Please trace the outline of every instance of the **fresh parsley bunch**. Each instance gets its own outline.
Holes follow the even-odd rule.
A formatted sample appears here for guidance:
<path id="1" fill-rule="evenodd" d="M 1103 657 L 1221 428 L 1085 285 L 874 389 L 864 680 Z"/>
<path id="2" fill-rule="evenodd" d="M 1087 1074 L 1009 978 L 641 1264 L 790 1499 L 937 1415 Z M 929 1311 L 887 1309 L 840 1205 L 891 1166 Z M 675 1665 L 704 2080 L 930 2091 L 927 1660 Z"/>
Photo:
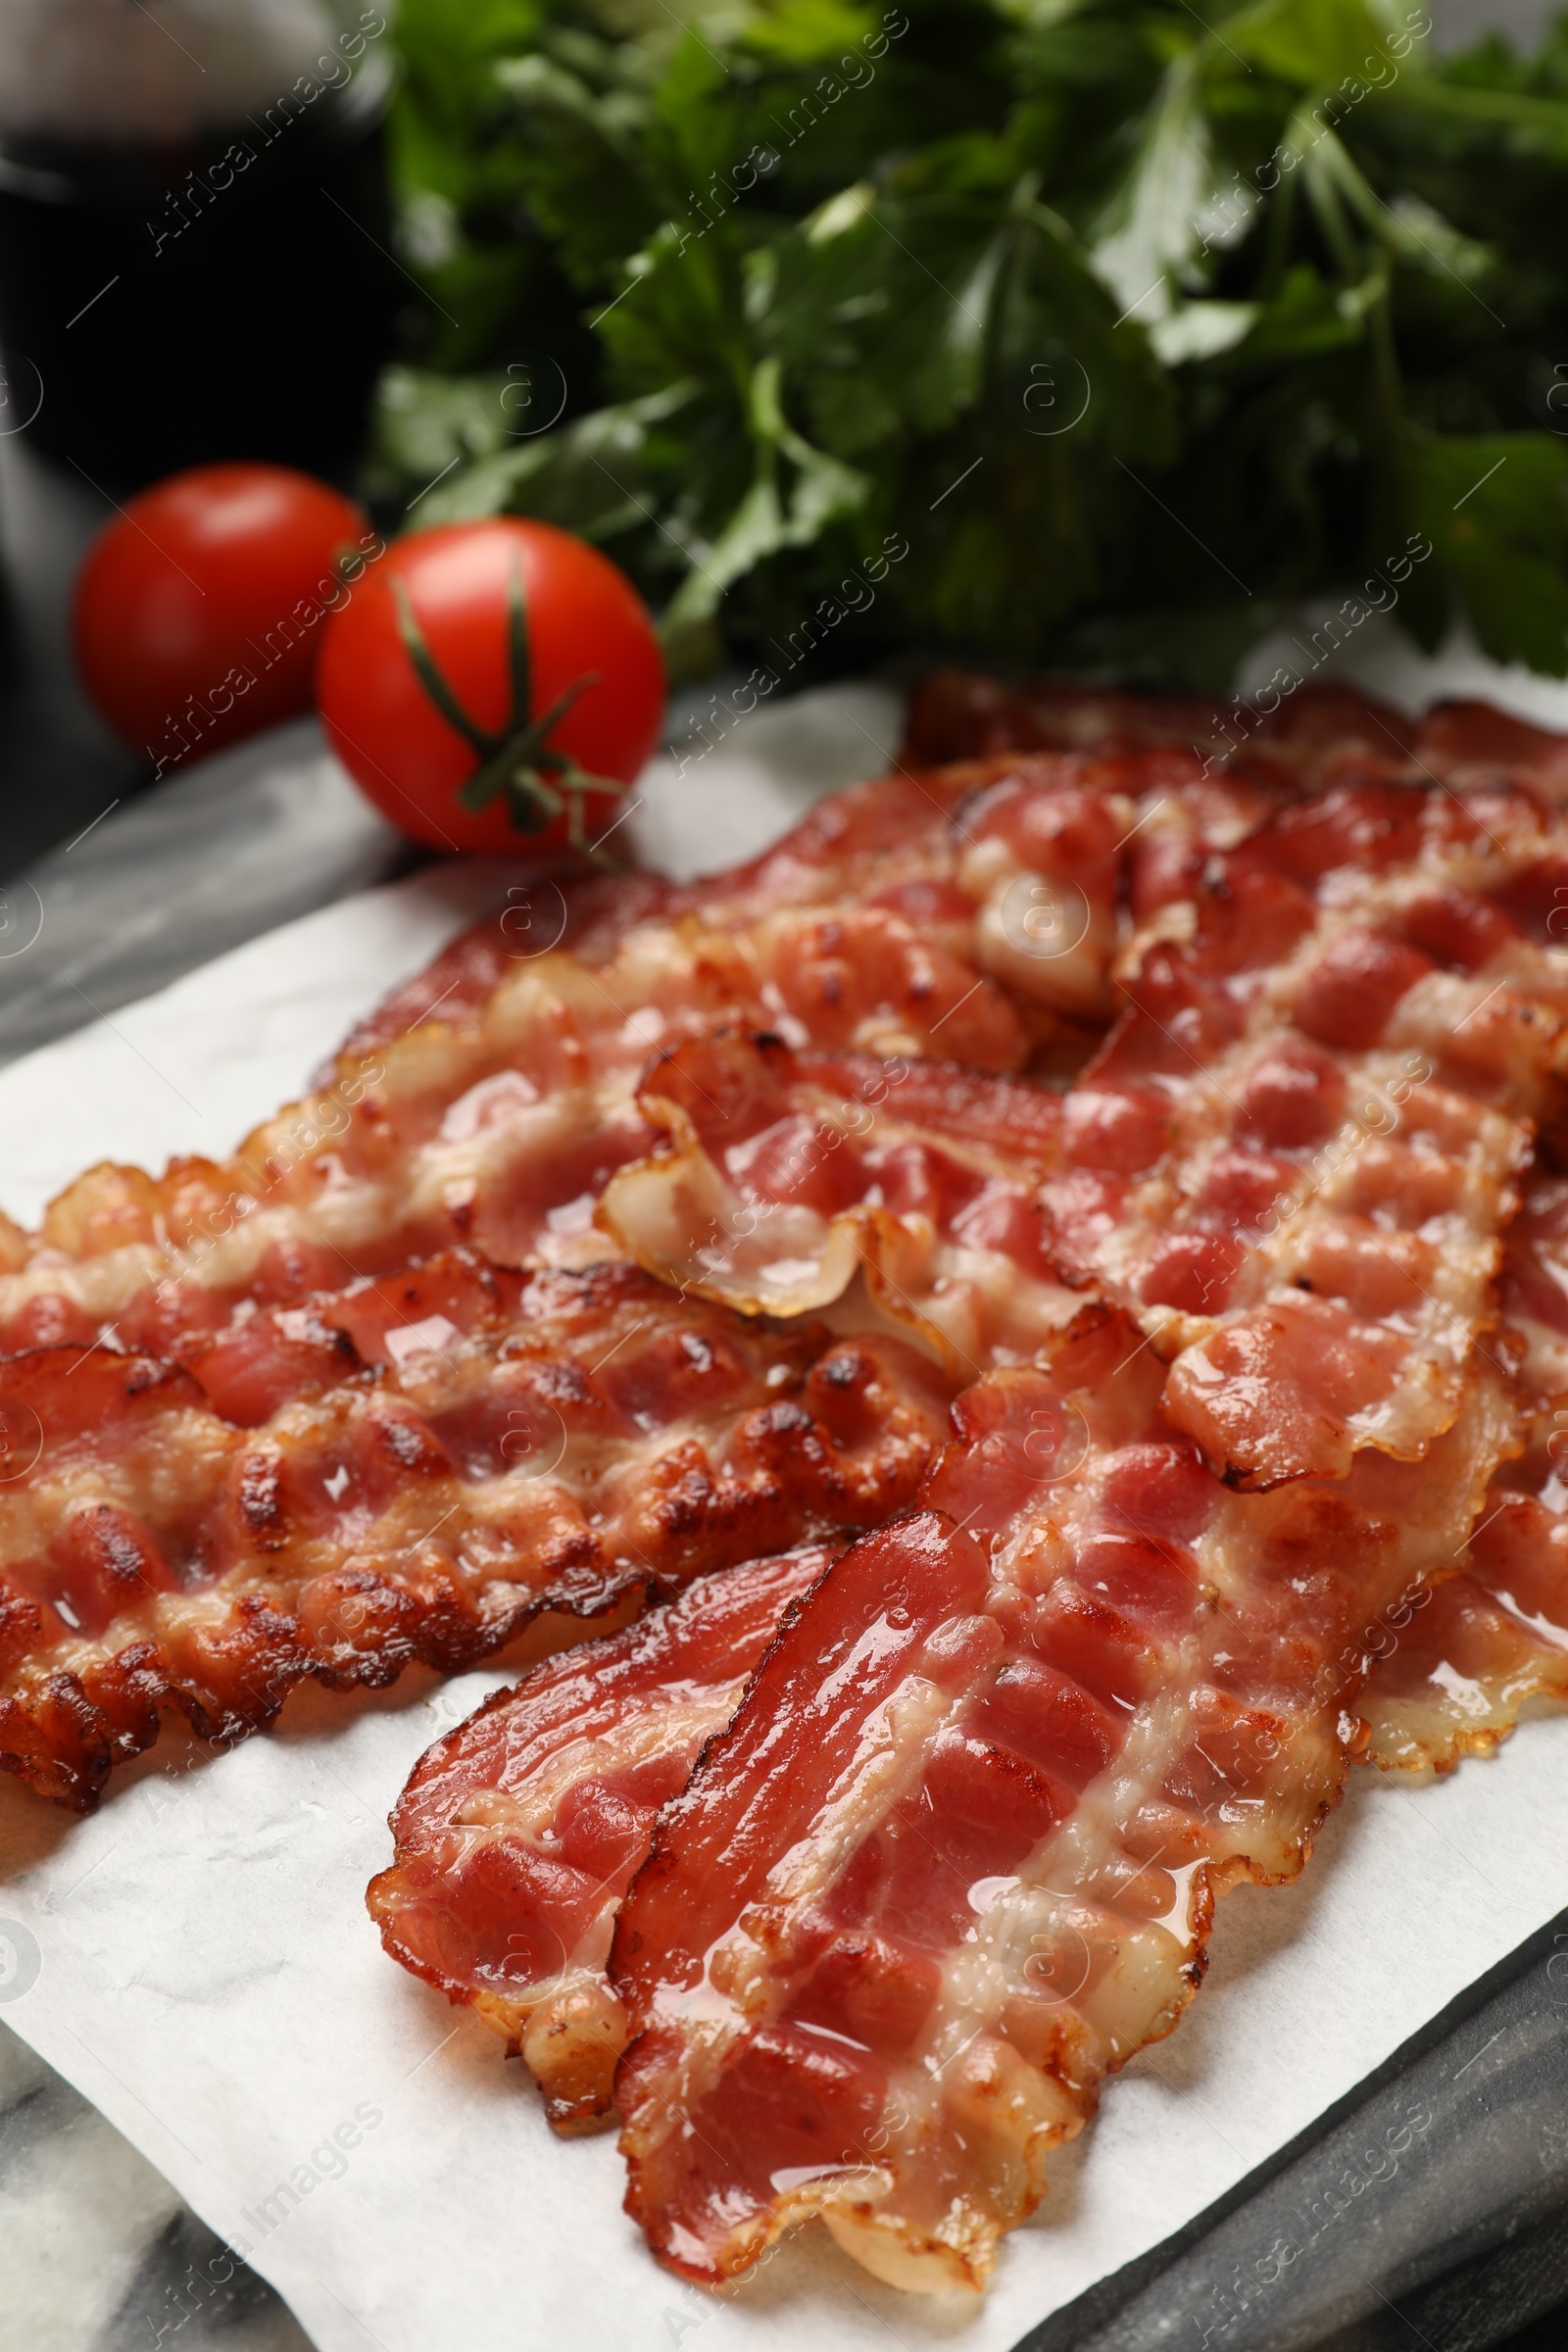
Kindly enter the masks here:
<path id="1" fill-rule="evenodd" d="M 515 510 L 564 523 L 606 547 L 659 606 L 678 667 L 805 643 L 820 664 L 912 644 L 1036 665 L 1217 683 L 1288 601 L 1351 584 L 1420 541 L 1396 612 L 1428 647 L 1463 612 L 1489 654 L 1568 672 L 1568 18 L 1528 62 L 1494 40 L 1454 59 L 1435 56 L 1426 11 L 1403 0 L 1213 0 L 1200 16 L 1177 0 L 808 0 L 708 10 L 683 27 L 654 0 L 405 0 L 399 153 L 408 239 L 441 318 L 435 367 L 394 369 L 383 390 L 378 463 L 383 487 L 397 486 L 420 522 Z M 893 548 L 873 598 L 851 605 L 842 585 Z"/>

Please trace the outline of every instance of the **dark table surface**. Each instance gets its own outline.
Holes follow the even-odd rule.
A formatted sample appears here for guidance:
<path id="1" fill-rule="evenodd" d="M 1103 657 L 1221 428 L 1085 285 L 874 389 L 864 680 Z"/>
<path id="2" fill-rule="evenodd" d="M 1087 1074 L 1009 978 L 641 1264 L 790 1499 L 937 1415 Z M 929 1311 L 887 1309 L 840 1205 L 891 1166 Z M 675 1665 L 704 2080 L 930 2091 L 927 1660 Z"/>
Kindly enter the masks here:
<path id="1" fill-rule="evenodd" d="M 1226 2352 L 1392 2352 L 1568 2348 L 1568 1913 L 1394 2058 L 1369 2084 L 1177 2238 L 1086 2295 L 1025 2340 L 1034 2352 L 1162 2352 L 1166 2346 Z M 407 868 L 412 855 L 358 800 L 318 753 L 307 723 L 154 786 L 84 707 L 71 672 L 64 620 L 74 563 L 106 508 L 91 491 L 0 440 L 0 533 L 10 635 L 0 698 L 0 1061 L 41 1044 L 288 918 Z M 303 2352 L 306 2340 L 277 2296 L 241 2264 L 220 2293 L 210 2290 L 218 2241 L 111 2126 L 0 2026 L 0 2352 L 118 2352 L 177 2340 L 183 2352 Z M 1432 2119 L 1413 2139 L 1406 2126 L 1418 2107 Z"/>
<path id="2" fill-rule="evenodd" d="M 108 807 L 137 790 L 144 764 L 111 738 L 76 690 L 66 640 L 70 585 L 83 547 L 112 509 L 85 481 L 35 463 L 23 436 L 0 434 L 0 558 L 4 558 L 0 600 L 0 881 L 9 880 L 52 848 L 65 843 Z"/>

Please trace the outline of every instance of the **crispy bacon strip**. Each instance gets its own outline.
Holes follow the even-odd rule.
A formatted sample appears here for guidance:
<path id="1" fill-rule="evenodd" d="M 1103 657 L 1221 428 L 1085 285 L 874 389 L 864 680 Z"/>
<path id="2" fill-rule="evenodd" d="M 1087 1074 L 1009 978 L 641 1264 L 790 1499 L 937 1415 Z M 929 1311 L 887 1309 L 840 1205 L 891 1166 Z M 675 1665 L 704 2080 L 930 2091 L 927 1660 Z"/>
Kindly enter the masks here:
<path id="1" fill-rule="evenodd" d="M 1291 1474 L 1339 1475 L 1365 1446 L 1410 1458 L 1453 1418 L 1472 1343 L 1493 1319 L 1492 1280 L 1536 1119 L 1556 1107 L 1568 961 L 1521 925 L 1561 849 L 1534 801 L 1516 792 L 1471 797 L 1381 787 L 1347 789 L 1284 811 L 1188 884 L 1147 927 L 1129 976 L 1127 1009 L 1081 1082 L 1084 1094 L 1165 1103 L 1170 1121 L 1162 1152 L 1131 1170 L 1083 1166 L 1046 1194 L 1060 1260 L 1124 1303 L 1172 1364 L 1168 1407 L 1227 1475 L 1252 1485 Z"/>
<path id="2" fill-rule="evenodd" d="M 987 757 L 939 772 L 908 772 L 833 797 L 766 856 L 728 875 L 678 889 L 651 877 L 538 879 L 367 1022 L 314 1094 L 254 1133 L 231 1161 L 182 1160 L 158 1179 L 128 1167 L 91 1169 L 53 1203 L 36 1237 L 0 1219 L 0 1348 L 106 1341 L 176 1357 L 249 1298 L 274 1304 L 453 1244 L 473 1243 L 503 1263 L 589 1263 L 591 1204 L 611 1172 L 649 1148 L 629 1100 L 647 1048 L 691 1026 L 735 1017 L 805 1048 L 943 1054 L 993 1071 L 1016 1070 L 1031 1054 L 1074 1064 L 1104 1012 L 1118 869 L 1133 842 L 1132 914 L 1172 896 L 1172 878 L 1238 840 L 1266 813 L 1344 774 L 1362 776 L 1395 718 L 1359 697 L 1303 692 L 1228 760 L 1184 705 L 1050 689 L 1058 711 L 1035 756 L 996 752 L 996 726 L 958 734 Z M 1478 710 L 1448 715 L 1455 775 L 1490 775 L 1510 760 L 1550 780 L 1553 740 Z"/>
<path id="3" fill-rule="evenodd" d="M 913 2289 L 984 2284 L 998 2241 L 1044 2194 L 1047 2150 L 1082 2128 L 1105 2073 L 1171 2028 L 1201 1979 L 1213 1897 L 1231 1883 L 1293 1879 L 1344 1779 L 1353 1701 L 1389 1615 L 1448 1568 L 1511 1432 L 1507 1403 L 1490 1368 L 1476 1374 L 1463 1412 L 1418 1466 L 1363 1451 L 1346 1478 L 1240 1494 L 1219 1484 L 1160 1411 L 1161 1368 L 1120 1318 L 1093 1309 L 1048 1372 L 1021 1367 L 993 1373 L 957 1400 L 958 1441 L 925 1484 L 919 1513 L 864 1538 L 827 1574 L 764 1657 L 735 1718 L 657 1823 L 653 1850 L 618 1913 L 611 1969 L 634 2034 L 616 2080 L 633 2212 L 662 2260 L 699 2280 L 735 2277 L 781 2231 L 818 2213 L 844 2247 L 883 2278 Z"/>
<path id="4" fill-rule="evenodd" d="M 926 763 L 827 796 L 773 847 L 741 866 L 680 886 L 647 874 L 541 882 L 497 924 L 478 925 L 388 999 L 352 1034 L 347 1046 L 361 1053 L 392 1042 L 440 1008 L 475 1013 L 519 960 L 545 948 L 568 950 L 595 970 L 612 960 L 634 930 L 688 923 L 727 934 L 781 918 L 788 928 L 804 920 L 804 955 L 819 949 L 826 960 L 788 965 L 774 1009 L 784 1018 L 828 1017 L 835 1025 L 834 1044 L 869 1046 L 873 1031 L 907 1030 L 920 1016 L 918 1005 L 877 1001 L 867 993 L 878 972 L 855 973 L 856 933 L 890 939 L 886 918 L 906 921 L 974 961 L 968 928 L 989 890 L 955 882 L 955 861 L 970 845 L 952 819 L 973 796 L 1001 778 L 1016 778 L 1024 792 L 1071 796 L 1040 828 L 1045 842 L 1084 816 L 1097 832 L 1073 839 L 1039 871 L 1069 879 L 1098 835 L 1098 814 L 1083 804 L 1116 796 L 1132 801 L 1168 783 L 1203 791 L 1206 806 L 1258 799 L 1222 775 L 1205 787 L 1200 759 L 1124 755 L 1102 760 L 1091 751 L 1036 758 L 1007 751 L 939 766 Z M 823 938 L 815 927 L 842 919 L 844 928 Z"/>
<path id="5" fill-rule="evenodd" d="M 1217 1469 L 1253 1488 L 1296 1475 L 1341 1475 L 1361 1447 L 1415 1458 L 1458 1410 L 1471 1346 L 1494 1320 L 1493 1278 L 1537 1118 L 1557 1108 L 1568 961 L 1548 931 L 1564 851 L 1530 798 L 1355 787 L 1272 812 L 1230 852 L 1207 848 L 1194 866 L 1180 833 L 1139 846 L 1131 887 L 1145 919 L 1127 970 L 1128 1002 L 1104 1046 L 1067 1097 L 1024 1114 L 1024 1087 L 892 1063 L 877 1073 L 743 1040 L 682 1044 L 655 1062 L 638 1100 L 662 1147 L 609 1181 L 600 1219 L 644 1266 L 749 1310 L 819 1310 L 864 1262 L 881 1305 L 922 1326 L 974 1373 L 1066 1320 L 1057 1269 L 1117 1301 L 1172 1363 L 1169 1406 Z"/>
<path id="6" fill-rule="evenodd" d="M 1477 700 L 1439 702 L 1417 722 L 1379 699 L 1343 684 L 1309 684 L 1280 701 L 1272 711 L 1196 695 L 1146 694 L 1050 681 L 1008 682 L 984 674 L 942 669 L 925 679 L 911 699 L 902 759 L 916 765 L 977 758 L 1009 750 L 1093 748 L 1131 751 L 1156 746 L 1192 746 L 1234 764 L 1240 750 L 1259 773 L 1282 769 L 1307 790 L 1327 788 L 1350 778 L 1421 783 L 1434 777 L 1450 784 L 1524 782 L 1554 803 L 1568 799 L 1568 736 L 1542 729 Z"/>
<path id="7" fill-rule="evenodd" d="M 646 876 L 533 885 L 491 925 L 460 942 L 358 1035 L 314 1095 L 255 1131 L 231 1161 L 176 1160 L 163 1178 L 106 1165 L 87 1172 L 53 1202 L 36 1237 L 0 1220 L 0 1348 L 106 1342 L 177 1359 L 248 1298 L 273 1304 L 455 1245 L 471 1244 L 501 1264 L 586 1264 L 605 1253 L 591 1209 L 610 1173 L 651 1147 L 632 1097 L 651 1049 L 722 1020 L 780 1032 L 800 1047 L 950 1057 L 989 1071 L 1016 1071 L 1040 1049 L 1080 1059 L 1108 1009 L 1104 972 L 1115 942 L 1120 845 L 1144 786 L 1165 790 L 1171 757 L 1148 763 L 1049 756 L 886 779 L 834 796 L 754 865 L 682 891 Z M 1005 810 L 968 822 L 957 812 L 1002 770 L 1010 779 Z M 1055 924 L 1053 954 L 1035 955 L 1028 924 Z M 1226 801 L 1223 788 L 1200 784 L 1205 810 Z M 1190 783 L 1200 763 L 1180 756 Z"/>
<path id="8" fill-rule="evenodd" d="M 1520 1211 L 1510 1228 L 1499 1282 L 1499 1309 L 1505 1323 L 1522 1344 L 1521 1390 L 1534 1413 L 1548 1412 L 1556 1399 L 1568 1397 L 1568 1181 L 1544 1164 L 1544 1154 L 1539 1154 L 1524 1187 Z"/>
<path id="9" fill-rule="evenodd" d="M 1547 800 L 1559 804 L 1568 799 L 1568 736 L 1537 727 L 1478 700 L 1455 700 L 1437 703 L 1421 720 L 1415 732 L 1413 755 L 1419 763 L 1453 784 L 1505 780 L 1530 784 Z"/>
<path id="10" fill-rule="evenodd" d="M 658 1278 L 752 1313 L 816 1312 L 842 1298 L 861 1267 L 878 1310 L 917 1330 L 956 1376 L 973 1378 L 997 1361 L 1027 1360 L 1076 1314 L 1082 1298 L 1063 1284 L 1048 1251 L 1040 1186 L 1059 1161 L 1065 1099 L 1036 1086 L 941 1063 L 793 1053 L 779 1041 L 732 1035 L 685 1043 L 654 1060 L 638 1099 L 643 1117 L 669 1140 L 662 1152 L 619 1171 L 607 1188 L 598 1216 L 619 1245 Z"/>
<path id="11" fill-rule="evenodd" d="M 753 1324 L 674 1295 L 625 1266 L 519 1278 L 456 1252 L 395 1278 L 241 1320 L 180 1368 L 147 1357 L 56 1348 L 0 1363 L 0 1416 L 9 1449 L 0 1483 L 0 1764 L 68 1805 L 90 1807 L 112 1767 L 156 1739 L 162 1708 L 179 1709 L 205 1738 L 224 1741 L 271 1721 L 293 1684 L 310 1675 L 332 1689 L 388 1683 L 412 1660 L 454 1672 L 494 1651 L 545 1609 L 591 1617 L 629 1597 L 829 1530 L 873 1524 L 906 1502 L 944 1432 L 947 1387 L 933 1365 L 896 1338 L 834 1339 L 822 1326 Z"/>
<path id="12" fill-rule="evenodd" d="M 1230 762 L 1244 746 L 1253 771 L 1312 791 L 1353 778 L 1407 772 L 1416 732 L 1402 711 L 1352 687 L 1318 683 L 1280 702 L 1272 713 L 1250 710 L 1221 697 L 1139 692 L 1052 680 L 1006 681 L 982 673 L 944 669 L 927 676 L 911 695 L 902 759 L 915 766 L 978 758 L 1010 750 L 1086 749 L 1128 754 L 1156 747 L 1191 748 Z"/>
<path id="13" fill-rule="evenodd" d="M 1562 1165 L 1562 1123 L 1554 1121 L 1523 1188 L 1523 1205 L 1509 1233 L 1498 1289 L 1507 1346 L 1518 1352 L 1518 1387 L 1532 1436 L 1527 1454 L 1503 1472 L 1483 1507 L 1463 1573 L 1436 1592 L 1408 1624 L 1391 1631 L 1387 1658 L 1360 1704 L 1368 1726 L 1367 1759 L 1387 1769 L 1449 1771 L 1467 1753 L 1489 1754 L 1514 1728 L 1530 1701 L 1568 1698 L 1568 1185 L 1554 1170 Z M 1536 927 L 1551 940 L 1568 928 L 1554 886 L 1535 893 Z"/>
<path id="14" fill-rule="evenodd" d="M 1367 1759 L 1385 1769 L 1447 1772 L 1466 1754 L 1490 1754 L 1514 1729 L 1528 1700 L 1568 1700 L 1568 1525 L 1559 1494 L 1534 1495 L 1500 1482 L 1488 1495 L 1472 1538 L 1465 1572 L 1424 1597 L 1425 1606 L 1389 1630 L 1387 1658 L 1357 1704 L 1368 1729 Z"/>
<path id="15" fill-rule="evenodd" d="M 770 853 L 735 872 L 679 889 L 647 876 L 534 882 L 495 920 L 462 939 L 358 1032 L 314 1095 L 255 1131 L 231 1161 L 177 1160 L 162 1178 L 107 1165 L 89 1171 L 53 1202 L 36 1237 L 0 1220 L 0 1348 L 93 1340 L 177 1358 L 248 1298 L 273 1304 L 455 1245 L 472 1244 L 501 1264 L 587 1264 L 605 1252 L 591 1211 L 609 1176 L 652 1147 L 632 1098 L 650 1050 L 724 1021 L 776 1032 L 799 1048 L 949 1058 L 995 1073 L 1039 1063 L 1078 1066 L 1107 1016 L 1126 845 L 1179 835 L 1188 852 L 1238 838 L 1294 788 L 1205 768 L 1194 753 L 1156 748 L 1104 760 L 1078 753 L 997 759 L 858 786 L 823 803 Z"/>
<path id="16" fill-rule="evenodd" d="M 1367 1759 L 1386 1769 L 1449 1771 L 1465 1754 L 1488 1754 L 1513 1731 L 1529 1701 L 1568 1699 L 1568 1186 L 1537 1164 L 1526 1190 L 1525 1206 L 1510 1235 L 1500 1295 L 1511 1343 L 1522 1346 L 1519 1384 L 1530 1419 L 1531 1443 L 1524 1459 L 1505 1468 L 1484 1504 L 1461 1575 L 1436 1592 L 1408 1623 L 1391 1630 L 1386 1660 L 1359 1705 L 1368 1726 Z"/>
<path id="17" fill-rule="evenodd" d="M 389 1954 L 457 2002 L 468 2003 L 518 2051 L 544 2091 L 550 2122 L 564 2133 L 592 2129 L 612 2111 L 613 2071 L 625 2041 L 625 2017 L 605 1977 L 614 1912 L 648 1847 L 656 1811 L 683 1787 L 705 1741 L 728 1723 L 747 1681 L 791 1600 L 805 1592 L 844 1547 L 813 1545 L 704 1577 L 628 1627 L 544 1663 L 431 1746 L 415 1769 L 391 1818 L 396 1859 L 370 1883 L 367 1899 Z"/>

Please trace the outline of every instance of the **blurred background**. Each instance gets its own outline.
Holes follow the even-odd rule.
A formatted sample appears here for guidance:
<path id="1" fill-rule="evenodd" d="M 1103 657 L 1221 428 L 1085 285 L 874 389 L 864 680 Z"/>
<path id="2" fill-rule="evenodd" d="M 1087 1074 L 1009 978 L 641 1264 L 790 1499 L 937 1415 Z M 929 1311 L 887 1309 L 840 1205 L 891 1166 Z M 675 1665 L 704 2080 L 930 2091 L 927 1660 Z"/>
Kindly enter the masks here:
<path id="1" fill-rule="evenodd" d="M 1224 686 L 1266 628 L 1437 514 L 1437 563 L 1415 633 L 1559 677 L 1568 665 L 1567 457 L 1554 394 L 1568 379 L 1568 35 L 1537 0 L 1441 0 L 1404 12 L 1407 107 L 1350 100 L 1336 136 L 1303 161 L 1294 210 L 1261 169 L 1312 99 L 1348 16 L 1311 0 L 1244 34 L 1185 4 L 1002 10 L 978 0 L 742 12 L 654 0 L 0 0 L 0 957 L 33 891 L 51 899 L 50 963 L 0 960 L 0 1059 L 171 977 L 208 953 L 424 856 L 354 799 L 310 720 L 207 762 L 117 737 L 81 686 L 71 644 L 72 588 L 93 536 L 161 476 L 215 460 L 295 466 L 364 501 L 384 534 L 508 510 L 565 522 L 616 556 L 658 612 L 677 689 L 744 670 L 869 546 L 915 515 L 920 539 L 895 592 L 808 651 L 792 686 L 954 652 L 1023 665 Z M 301 2352 L 306 2341 L 275 2295 L 241 2266 L 220 2292 L 190 2290 L 221 2249 L 147 2164 L 0 2024 L 0 2352 L 120 2352 L 158 2343 Z M 1364 2247 L 1292 2344 L 1544 2352 L 1568 2342 L 1568 2223 L 1560 2206 L 1509 2216 L 1483 2181 L 1508 2106 L 1456 2110 L 1448 2206 L 1409 2216 L 1400 2302 Z M 1535 1975 L 1494 1994 L 1523 2053 L 1507 2096 L 1568 2098 L 1568 2069 L 1534 2030 Z M 1155 2277 L 1132 2319 L 1081 2312 L 1051 2345 L 1184 2341 Z M 1455 533 L 1447 491 L 1497 448 L 1516 464 Z M 866 62 L 836 98 L 806 105 L 831 59 Z M 915 275 L 874 237 L 877 205 L 899 216 Z M 1072 417 L 1076 367 L 1094 383 L 1088 422 Z M 1179 2257 L 1224 2271 L 1221 2240 Z M 1113 469 L 1162 485 L 1142 505 Z M 1182 178 L 1200 144 L 1215 183 Z M 984 349 L 962 329 L 985 305 Z"/>
<path id="2" fill-rule="evenodd" d="M 780 4 L 758 18 L 686 0 L 405 0 L 400 12 L 336 0 L 0 0 L 0 877 L 11 877 L 151 780 L 153 758 L 110 735 L 81 692 L 67 646 L 67 605 L 83 546 L 132 491 L 205 459 L 271 459 L 355 490 L 387 532 L 508 509 L 564 522 L 621 562 L 660 614 L 677 681 L 755 662 L 891 526 L 914 549 L 866 615 L 812 645 L 788 686 L 934 651 L 1099 674 L 1223 686 L 1270 621 L 1429 520 L 1484 441 L 1517 453 L 1467 512 L 1481 539 L 1444 543 L 1413 624 L 1429 646 L 1456 619 L 1489 653 L 1560 672 L 1568 567 L 1538 540 L 1568 457 L 1552 399 L 1568 374 L 1568 45 L 1537 0 L 1444 0 L 1388 14 L 1401 61 L 1386 102 L 1353 105 L 1277 193 L 1263 163 L 1326 71 L 1365 47 L 1361 6 L 1275 8 L 1301 39 L 1247 51 L 1178 0 L 1016 11 L 982 0 L 916 0 L 911 10 Z M 1202 111 L 1179 120 L 1172 102 L 1176 26 L 1200 44 Z M 1095 396 L 1070 431 L 1080 370 Z M 1206 195 L 1176 136 L 1205 157 Z M 1363 179 L 1383 216 L 1358 220 Z"/>

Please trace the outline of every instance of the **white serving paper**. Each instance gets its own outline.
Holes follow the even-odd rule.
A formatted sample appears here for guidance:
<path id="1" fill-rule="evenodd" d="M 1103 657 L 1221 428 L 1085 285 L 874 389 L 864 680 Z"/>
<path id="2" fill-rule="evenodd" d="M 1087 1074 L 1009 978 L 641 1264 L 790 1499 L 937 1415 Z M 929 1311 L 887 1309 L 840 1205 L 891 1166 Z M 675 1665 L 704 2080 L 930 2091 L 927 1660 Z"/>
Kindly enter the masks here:
<path id="1" fill-rule="evenodd" d="M 495 2352 L 569 2342 L 575 2352 L 664 2352 L 700 2334 L 703 2352 L 1005 2350 L 1034 2323 L 1183 2226 L 1308 2125 L 1568 1900 L 1568 1717 L 1531 1723 L 1499 1756 L 1429 1788 L 1359 1774 L 1298 1888 L 1239 1891 L 1222 1903 L 1207 1985 L 1173 2039 L 1141 2057 L 1108 2088 L 1099 2125 L 1055 2162 L 1046 2207 L 1006 2243 L 990 2298 L 906 2298 L 876 2285 L 814 2230 L 788 2243 L 739 2289 L 714 2297 L 659 2272 L 622 2213 L 613 2139 L 554 2142 L 529 2085 L 490 2033 L 387 1961 L 362 1903 L 365 1884 L 390 1858 L 385 1817 L 417 1754 L 511 1675 L 501 1665 L 445 1685 L 420 1670 L 391 1691 L 348 1699 L 303 1690 L 273 1732 L 213 1761 L 175 1732 L 117 1781 L 96 1816 L 75 1822 L 14 1787 L 0 1790 L 0 1995 L 6 2021 L 101 2108 L 204 2218 L 280 2289 L 323 2352 Z M 484 883 L 451 870 L 352 900 L 257 941 L 155 997 L 0 1073 L 0 1202 L 21 1215 L 95 1156 L 223 1149 L 299 1086 L 351 1021 L 455 930 Z M 772 767 L 753 735 L 710 761 L 696 812 L 718 857 L 753 848 L 794 811 L 806 790 L 785 710 L 764 714 L 779 756 Z M 877 763 L 858 737 L 870 725 L 885 753 L 897 724 L 889 697 L 811 697 L 800 716 L 828 784 Z M 686 779 L 666 760 L 647 777 L 647 815 L 672 863 L 712 863 L 682 823 Z"/>

